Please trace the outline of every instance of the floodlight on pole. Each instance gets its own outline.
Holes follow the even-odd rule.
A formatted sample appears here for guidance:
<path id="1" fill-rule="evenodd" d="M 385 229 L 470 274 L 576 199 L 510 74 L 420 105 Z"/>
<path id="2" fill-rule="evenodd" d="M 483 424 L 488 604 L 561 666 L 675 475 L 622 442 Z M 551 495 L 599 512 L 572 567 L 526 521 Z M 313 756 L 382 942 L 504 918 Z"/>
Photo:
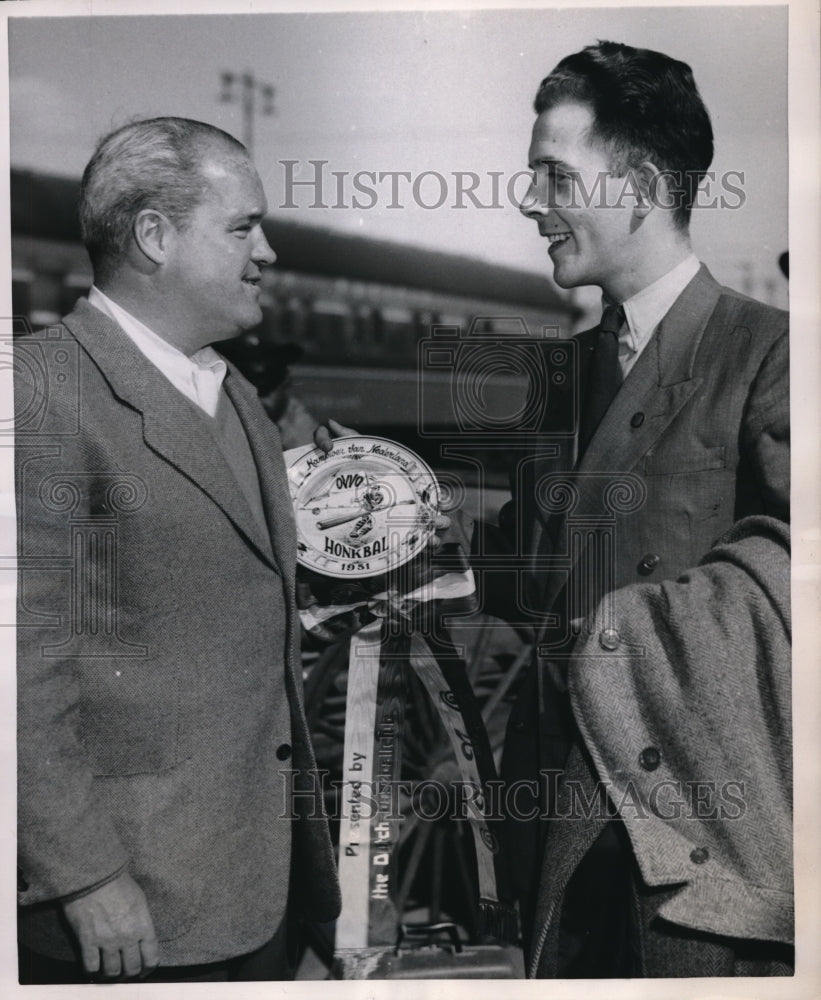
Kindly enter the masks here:
<path id="1" fill-rule="evenodd" d="M 265 117 L 269 117 L 275 114 L 274 100 L 276 91 L 274 86 L 257 79 L 249 69 L 240 74 L 230 71 L 222 71 L 220 75 L 222 87 L 220 98 L 221 103 L 240 103 L 242 111 L 243 129 L 242 141 L 253 158 L 255 116 L 258 114 Z M 237 84 L 240 88 L 240 93 L 236 93 Z M 258 106 L 258 98 L 262 99 Z"/>

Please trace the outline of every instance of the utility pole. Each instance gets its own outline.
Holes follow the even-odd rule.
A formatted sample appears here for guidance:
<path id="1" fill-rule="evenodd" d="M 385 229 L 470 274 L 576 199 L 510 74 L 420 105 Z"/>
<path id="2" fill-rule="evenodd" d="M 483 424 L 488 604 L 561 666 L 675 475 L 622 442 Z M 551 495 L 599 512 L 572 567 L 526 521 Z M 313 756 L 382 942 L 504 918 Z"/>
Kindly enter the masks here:
<path id="1" fill-rule="evenodd" d="M 253 160 L 254 127 L 256 113 L 269 117 L 275 114 L 274 102 L 275 90 L 274 86 L 257 79 L 251 71 L 247 70 L 240 74 L 229 71 L 221 72 L 222 89 L 220 100 L 224 103 L 235 103 L 238 99 L 242 106 L 243 129 L 243 141 Z M 240 89 L 239 96 L 235 93 L 238 84 Z M 261 106 L 257 106 L 258 97 L 262 100 Z"/>

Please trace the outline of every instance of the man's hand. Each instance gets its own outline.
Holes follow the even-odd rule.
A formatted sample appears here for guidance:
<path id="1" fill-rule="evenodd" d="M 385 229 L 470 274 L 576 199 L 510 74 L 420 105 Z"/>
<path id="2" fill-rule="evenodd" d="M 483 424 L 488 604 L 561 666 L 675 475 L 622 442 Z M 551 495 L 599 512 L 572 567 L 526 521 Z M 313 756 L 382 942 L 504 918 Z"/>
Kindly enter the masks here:
<path id="1" fill-rule="evenodd" d="M 458 543 L 467 556 L 471 550 L 471 543 L 474 527 L 474 520 L 462 507 L 448 509 L 446 514 L 439 514 L 436 521 L 436 540 L 433 544 L 437 547 L 447 543 Z"/>
<path id="2" fill-rule="evenodd" d="M 134 977 L 147 974 L 158 966 L 159 950 L 152 918 L 142 888 L 125 872 L 114 880 L 79 898 L 62 904 L 65 916 L 79 943 L 84 969 L 91 974 L 102 972 L 106 977 Z"/>
<path id="3" fill-rule="evenodd" d="M 344 426 L 340 424 L 335 420 L 329 419 L 326 424 L 317 426 L 314 432 L 314 444 L 327 454 L 333 449 L 333 438 L 355 435 L 359 433 L 355 430 Z"/>

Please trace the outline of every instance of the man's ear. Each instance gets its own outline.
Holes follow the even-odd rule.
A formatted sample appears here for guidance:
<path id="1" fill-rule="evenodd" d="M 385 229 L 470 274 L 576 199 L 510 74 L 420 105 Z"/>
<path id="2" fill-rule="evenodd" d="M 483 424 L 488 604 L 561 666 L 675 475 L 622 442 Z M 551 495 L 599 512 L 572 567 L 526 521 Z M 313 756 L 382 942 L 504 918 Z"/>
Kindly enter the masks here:
<path id="1" fill-rule="evenodd" d="M 669 180 L 665 171 L 661 171 L 652 161 L 643 161 L 634 172 L 638 191 L 640 197 L 635 209 L 636 215 L 640 218 L 645 218 L 655 208 L 664 207 L 671 196 Z"/>
<path id="2" fill-rule="evenodd" d="M 168 218 L 162 213 L 154 209 L 144 209 L 137 214 L 134 221 L 134 238 L 137 246 L 144 256 L 157 265 L 164 263 L 167 258 L 176 230 Z"/>

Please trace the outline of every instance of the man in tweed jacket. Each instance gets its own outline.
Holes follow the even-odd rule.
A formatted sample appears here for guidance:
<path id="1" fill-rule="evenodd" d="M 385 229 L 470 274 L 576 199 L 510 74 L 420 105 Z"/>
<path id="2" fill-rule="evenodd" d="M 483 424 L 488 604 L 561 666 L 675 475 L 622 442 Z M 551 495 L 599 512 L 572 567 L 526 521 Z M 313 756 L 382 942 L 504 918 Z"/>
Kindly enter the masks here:
<path id="1" fill-rule="evenodd" d="M 163 118 L 130 124 L 102 140 L 83 177 L 80 218 L 96 284 L 58 328 L 20 339 L 16 346 L 17 480 L 20 573 L 18 622 L 19 876 L 21 979 L 31 983 L 146 977 L 167 981 L 287 978 L 286 929 L 290 913 L 327 922 L 339 912 L 339 892 L 327 823 L 314 790 L 315 766 L 303 709 L 294 575 L 296 543 L 279 437 L 246 380 L 210 346 L 259 323 L 260 270 L 275 259 L 261 228 L 266 199 L 244 146 L 216 128 L 185 119 Z"/>
<path id="2" fill-rule="evenodd" d="M 539 88 L 530 154 L 533 182 L 522 209 L 548 241 L 556 282 L 563 287 L 598 284 L 606 307 L 601 326 L 577 337 L 582 430 L 522 457 L 513 479 L 514 499 L 506 519 L 533 565 L 519 592 L 518 614 L 539 617 L 537 657 L 510 718 L 502 769 L 511 787 L 539 789 L 534 809 L 519 794 L 507 830 L 519 881 L 528 975 L 570 977 L 788 974 L 792 960 L 791 746 L 789 639 L 789 413 L 786 315 L 719 286 L 693 255 L 688 231 L 690 208 L 713 153 L 712 127 L 688 66 L 659 53 L 603 41 L 561 61 Z"/>

